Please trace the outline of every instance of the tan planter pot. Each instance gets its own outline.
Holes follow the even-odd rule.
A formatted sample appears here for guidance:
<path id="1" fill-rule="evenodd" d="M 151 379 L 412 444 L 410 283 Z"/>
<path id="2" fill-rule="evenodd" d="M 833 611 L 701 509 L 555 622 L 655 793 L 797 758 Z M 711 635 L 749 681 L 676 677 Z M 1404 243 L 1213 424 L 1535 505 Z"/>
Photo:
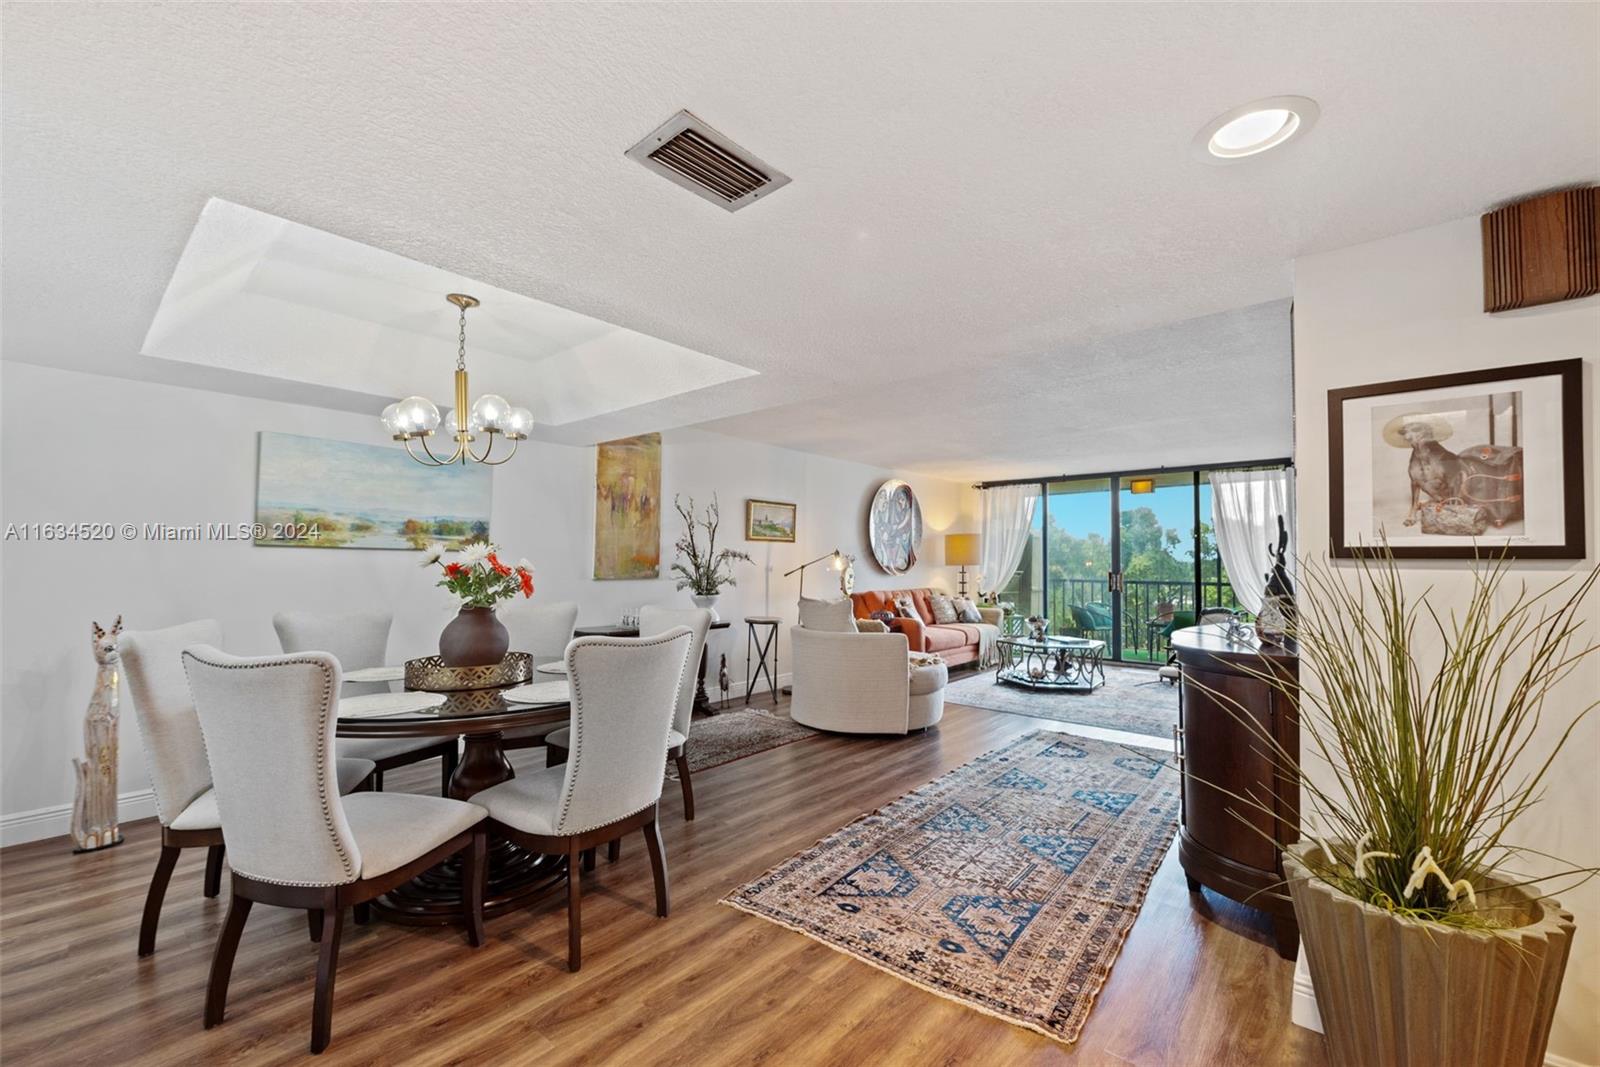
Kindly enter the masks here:
<path id="1" fill-rule="evenodd" d="M 1572 916 L 1552 901 L 1535 901 L 1519 889 L 1490 889 L 1501 903 L 1513 900 L 1522 906 L 1528 923 L 1500 933 L 1460 930 L 1402 919 L 1353 898 L 1312 876 L 1303 858 L 1318 848 L 1305 842 L 1285 850 L 1284 864 L 1332 1063 L 1338 1067 L 1435 1067 L 1444 1063 L 1541 1066 L 1575 926 Z"/>

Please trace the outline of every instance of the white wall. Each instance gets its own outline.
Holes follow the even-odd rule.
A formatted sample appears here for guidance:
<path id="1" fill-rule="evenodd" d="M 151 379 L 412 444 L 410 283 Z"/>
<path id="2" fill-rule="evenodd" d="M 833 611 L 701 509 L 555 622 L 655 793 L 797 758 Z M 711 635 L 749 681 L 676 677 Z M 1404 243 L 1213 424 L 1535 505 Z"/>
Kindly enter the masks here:
<path id="1" fill-rule="evenodd" d="M 270 615 L 284 608 L 335 611 L 365 604 L 394 611 L 391 658 L 432 652 L 452 602 L 410 552 L 258 548 L 246 543 L 158 543 L 118 540 L 107 542 L 5 542 L 0 549 L 0 844 L 64 833 L 72 791 L 69 759 L 81 751 L 81 720 L 93 683 L 88 624 L 122 614 L 128 628 L 156 628 L 207 615 L 221 620 L 229 650 L 251 655 L 278 651 Z M 235 523 L 253 520 L 258 430 L 269 430 L 385 444 L 374 419 L 340 412 L 5 362 L 0 371 L 0 522 Z M 663 491 L 722 501 L 725 544 L 750 550 L 756 563 L 737 566 L 738 587 L 724 594 L 718 610 L 735 625 L 713 637 L 709 681 L 714 688 L 717 656 L 727 651 L 733 678 L 743 678 L 746 614 L 777 614 L 793 620 L 797 586 L 783 571 L 836 547 L 857 555 L 858 589 L 954 583 L 954 570 L 942 566 L 942 532 L 975 528 L 970 488 L 926 478 L 909 478 L 921 498 L 927 529 L 923 561 L 910 575 L 892 579 L 870 563 L 863 516 L 873 490 L 891 471 L 684 429 L 664 435 Z M 594 581 L 592 562 L 594 449 L 526 443 L 516 459 L 495 471 L 492 536 L 513 558 L 527 556 L 537 567 L 537 599 L 576 600 L 582 623 L 603 623 L 644 604 L 690 603 L 669 581 Z M 744 500 L 747 496 L 796 502 L 800 539 L 793 545 L 746 543 L 742 538 Z M 124 691 L 120 790 L 125 794 L 148 790 L 141 747 L 129 699 Z M 670 560 L 678 519 L 669 509 L 663 521 L 663 571 Z M 152 813 L 149 803 L 136 798 L 123 809 L 124 820 Z M 808 572 L 808 593 L 827 588 L 826 575 Z M 779 644 L 782 668 L 787 674 L 787 631 Z"/>
<path id="2" fill-rule="evenodd" d="M 1537 589 L 1594 566 L 1600 511 L 1595 479 L 1600 460 L 1596 447 L 1595 362 L 1600 350 L 1600 297 L 1492 316 L 1482 313 L 1481 260 L 1478 219 L 1469 218 L 1375 242 L 1296 261 L 1295 344 L 1299 534 L 1303 552 L 1326 552 L 1329 538 L 1326 393 L 1333 388 L 1402 378 L 1575 357 L 1585 359 L 1584 404 L 1588 556 L 1585 561 L 1523 562 L 1511 577 Z M 1574 734 L 1548 780 L 1547 800 L 1513 832 L 1517 843 L 1558 855 L 1578 866 L 1600 866 L 1600 839 L 1594 824 L 1600 812 L 1600 777 L 1593 772 L 1600 755 L 1600 716 L 1590 715 Z M 1578 931 L 1550 1044 L 1550 1053 L 1580 1063 L 1600 1063 L 1600 883 L 1592 882 L 1560 897 L 1577 918 Z M 1581 674 L 1568 679 L 1547 707 L 1542 737 L 1557 733 L 1600 692 L 1600 657 L 1592 657 Z M 1459 561 L 1407 562 L 1401 570 L 1413 598 L 1431 585 L 1437 604 L 1460 603 L 1469 578 Z M 1600 608 L 1591 601 L 1590 620 L 1600 629 Z"/>

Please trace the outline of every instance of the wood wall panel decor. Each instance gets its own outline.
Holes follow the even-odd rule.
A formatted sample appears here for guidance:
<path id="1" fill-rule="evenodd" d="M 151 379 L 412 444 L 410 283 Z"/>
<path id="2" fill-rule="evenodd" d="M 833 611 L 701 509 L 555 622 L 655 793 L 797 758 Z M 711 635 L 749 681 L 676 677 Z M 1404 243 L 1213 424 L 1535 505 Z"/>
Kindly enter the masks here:
<path id="1" fill-rule="evenodd" d="M 1600 293 L 1600 186 L 1562 190 L 1530 198 L 1482 215 L 1482 230 L 1485 312 L 1496 312 L 1551 303 Z"/>

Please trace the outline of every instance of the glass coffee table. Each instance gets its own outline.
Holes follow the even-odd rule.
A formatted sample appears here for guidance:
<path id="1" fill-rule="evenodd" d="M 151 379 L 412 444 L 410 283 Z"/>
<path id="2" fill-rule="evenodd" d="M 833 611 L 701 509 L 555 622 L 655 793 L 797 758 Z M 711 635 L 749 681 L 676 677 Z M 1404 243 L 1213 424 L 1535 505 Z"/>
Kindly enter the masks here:
<path id="1" fill-rule="evenodd" d="M 999 661 L 994 682 L 1027 688 L 1079 692 L 1089 692 L 1106 684 L 1103 663 L 1105 641 L 1078 637 L 1048 636 L 1038 640 L 1025 636 L 1003 636 L 996 641 Z"/>

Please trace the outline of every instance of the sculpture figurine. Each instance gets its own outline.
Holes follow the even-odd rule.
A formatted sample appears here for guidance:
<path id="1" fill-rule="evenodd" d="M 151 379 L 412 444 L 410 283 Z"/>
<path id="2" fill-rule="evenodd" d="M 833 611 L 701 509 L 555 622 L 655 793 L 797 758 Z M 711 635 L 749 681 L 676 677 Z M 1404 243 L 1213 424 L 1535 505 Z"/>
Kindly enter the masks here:
<path id="1" fill-rule="evenodd" d="M 1256 625 L 1258 636 L 1263 640 L 1279 643 L 1293 630 L 1295 619 L 1294 588 L 1288 575 L 1286 563 L 1288 536 L 1285 519 L 1280 513 L 1278 517 L 1278 542 L 1275 550 L 1269 546 L 1269 553 L 1274 560 L 1272 570 L 1267 574 L 1262 606 L 1258 613 Z"/>
<path id="2" fill-rule="evenodd" d="M 97 666 L 95 688 L 87 710 L 84 725 L 85 758 L 72 760 L 77 785 L 70 826 L 70 835 L 77 852 L 87 852 L 120 844 L 123 839 L 118 826 L 118 768 L 119 660 L 116 644 L 123 625 L 119 614 L 109 632 L 92 622 L 92 648 Z"/>
<path id="3" fill-rule="evenodd" d="M 729 698 L 730 680 L 727 664 L 727 657 L 725 652 L 720 658 L 720 664 L 718 678 L 718 682 L 721 694 L 719 706 L 726 707 Z"/>

